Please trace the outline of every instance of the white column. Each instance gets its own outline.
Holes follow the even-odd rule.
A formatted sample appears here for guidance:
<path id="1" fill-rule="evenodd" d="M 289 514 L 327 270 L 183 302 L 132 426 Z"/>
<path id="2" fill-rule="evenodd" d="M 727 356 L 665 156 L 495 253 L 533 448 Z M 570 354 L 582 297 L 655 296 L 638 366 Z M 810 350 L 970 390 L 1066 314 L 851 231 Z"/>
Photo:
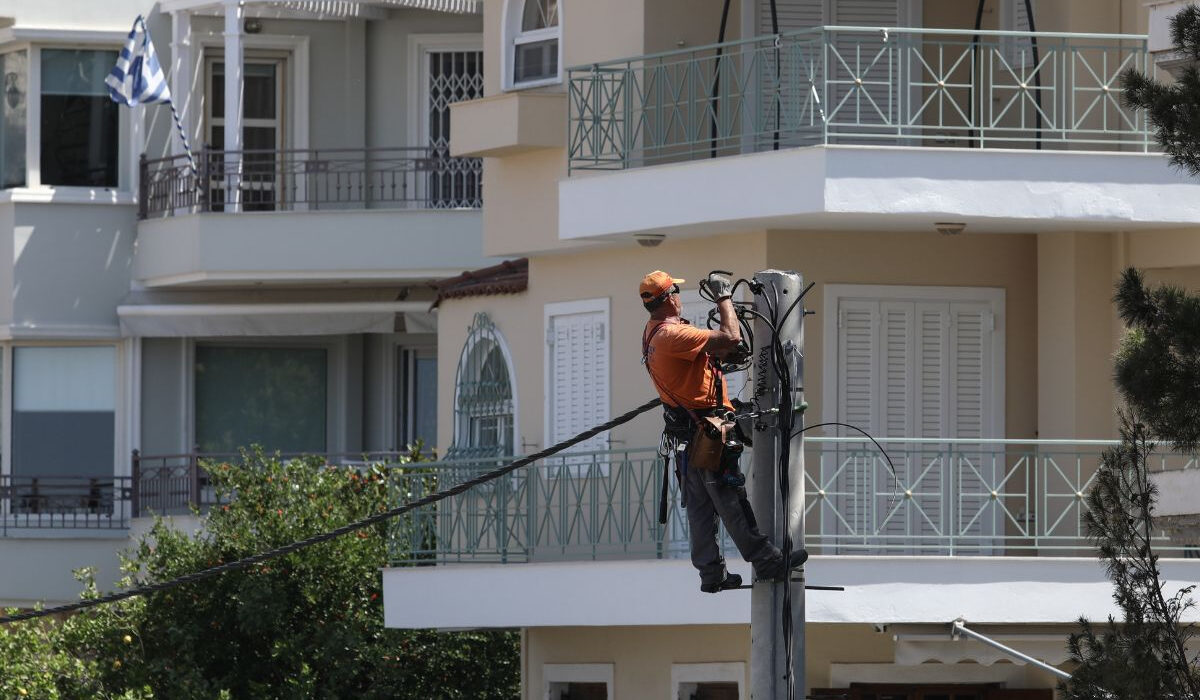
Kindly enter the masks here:
<path id="1" fill-rule="evenodd" d="M 196 145 L 201 145 L 193 125 L 197 123 L 191 109 L 196 88 L 190 27 L 191 13 L 184 10 L 171 12 L 172 24 L 172 67 L 169 78 L 173 102 L 179 114 L 190 142 Z M 170 146 L 169 151 L 172 155 L 184 155 L 183 144 L 176 134 L 172 133 L 169 139 Z"/>
<path id="2" fill-rule="evenodd" d="M 224 148 L 225 152 L 226 194 L 226 211 L 240 211 L 240 183 L 242 139 L 242 99 L 243 67 L 242 35 L 243 9 L 240 0 L 225 0 L 224 64 L 225 68 Z"/>

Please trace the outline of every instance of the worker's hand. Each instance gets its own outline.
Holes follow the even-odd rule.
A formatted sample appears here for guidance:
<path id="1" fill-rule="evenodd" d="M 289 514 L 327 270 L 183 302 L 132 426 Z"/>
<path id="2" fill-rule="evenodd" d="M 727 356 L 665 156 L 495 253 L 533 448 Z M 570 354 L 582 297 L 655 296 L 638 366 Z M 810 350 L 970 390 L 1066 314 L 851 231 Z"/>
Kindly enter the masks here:
<path id="1" fill-rule="evenodd" d="M 706 280 L 706 285 L 716 301 L 720 301 L 731 297 L 733 283 L 728 277 L 720 273 L 714 272 L 709 274 Z"/>

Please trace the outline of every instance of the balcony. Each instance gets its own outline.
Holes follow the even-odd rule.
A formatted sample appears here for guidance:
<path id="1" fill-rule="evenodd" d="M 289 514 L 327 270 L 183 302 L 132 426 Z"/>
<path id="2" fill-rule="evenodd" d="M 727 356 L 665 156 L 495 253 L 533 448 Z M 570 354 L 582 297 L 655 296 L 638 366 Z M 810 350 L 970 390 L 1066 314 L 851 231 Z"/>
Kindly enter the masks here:
<path id="1" fill-rule="evenodd" d="M 1143 35 L 1071 34 L 829 26 L 798 32 L 570 68 L 568 164 L 572 177 L 560 183 L 560 239 L 575 239 L 655 231 L 697 235 L 756 226 L 778 228 L 896 228 L 929 231 L 931 222 L 951 216 L 976 230 L 1025 231 L 1035 219 L 1039 228 L 1170 227 L 1200 222 L 1200 208 L 1159 208 L 1164 190 L 1196 187 L 1168 167 L 1140 113 L 1122 104 L 1121 74 L 1127 70 L 1155 71 Z M 622 213 L 603 206 L 608 201 L 625 201 Z"/>
<path id="2" fill-rule="evenodd" d="M 146 287 L 212 286 L 261 283 L 303 283 L 336 280 L 375 282 L 431 281 L 492 262 L 482 256 L 481 165 L 478 159 L 452 158 L 430 148 L 369 148 L 229 152 L 202 150 L 194 166 L 184 156 L 142 161 L 138 207 L 139 223 L 134 275 Z"/>
<path id="3" fill-rule="evenodd" d="M 34 530 L 125 530 L 129 525 L 132 484 L 130 477 L 46 476 L 28 476 L 4 475 L 0 478 L 0 537 L 16 536 Z"/>

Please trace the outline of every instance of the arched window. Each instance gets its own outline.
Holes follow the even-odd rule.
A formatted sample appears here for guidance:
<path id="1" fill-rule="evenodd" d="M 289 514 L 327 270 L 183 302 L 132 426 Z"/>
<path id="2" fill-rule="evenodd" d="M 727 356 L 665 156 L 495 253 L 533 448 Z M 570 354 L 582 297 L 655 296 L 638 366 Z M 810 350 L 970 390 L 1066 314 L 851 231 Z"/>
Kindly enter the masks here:
<path id="1" fill-rule="evenodd" d="M 463 459 L 512 455 L 514 446 L 514 406 L 510 364 L 503 339 L 486 313 L 476 313 L 460 357 L 456 380 L 454 441 L 447 454 L 447 459 Z"/>
<path id="2" fill-rule="evenodd" d="M 506 66 L 505 84 L 509 88 L 520 88 L 561 82 L 561 33 L 559 0 L 508 0 L 505 22 Z"/>

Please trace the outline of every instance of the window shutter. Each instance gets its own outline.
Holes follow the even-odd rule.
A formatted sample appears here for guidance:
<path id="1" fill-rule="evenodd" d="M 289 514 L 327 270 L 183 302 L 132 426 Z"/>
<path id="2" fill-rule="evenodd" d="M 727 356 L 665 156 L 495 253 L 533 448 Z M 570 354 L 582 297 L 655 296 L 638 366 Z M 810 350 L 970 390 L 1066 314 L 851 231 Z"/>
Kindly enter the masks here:
<path id="1" fill-rule="evenodd" d="M 870 434 L 876 434 L 878 423 L 876 419 L 879 344 L 877 319 L 880 305 L 875 301 L 845 300 L 839 305 L 838 364 L 838 420 L 859 427 Z M 846 522 L 835 518 L 833 522 L 838 535 L 862 535 L 875 532 L 875 525 L 869 500 L 872 489 L 872 459 L 839 450 L 830 466 L 837 471 L 835 489 L 839 496 L 835 497 L 835 508 Z M 839 435 L 851 434 L 839 428 Z"/>
<path id="2" fill-rule="evenodd" d="M 898 118 L 901 90 L 898 81 L 900 68 L 880 32 L 833 32 L 833 53 L 828 62 L 829 80 L 833 81 L 830 93 L 830 104 L 825 106 L 826 115 L 832 122 L 846 125 L 875 126 L 869 133 L 891 133 Z M 831 25 L 891 28 L 901 25 L 900 0 L 833 0 Z M 839 143 L 887 143 L 877 138 L 843 139 Z"/>
<path id="3" fill-rule="evenodd" d="M 949 435 L 960 438 L 991 438 L 989 427 L 991 422 L 989 406 L 985 398 L 991 391 L 989 375 L 992 314 L 987 305 L 974 303 L 955 303 L 950 305 L 951 322 L 950 373 L 953 382 L 948 409 L 950 424 Z M 995 482 L 995 460 L 1003 457 L 981 447 L 967 445 L 965 449 L 956 451 L 955 475 L 957 480 L 956 490 L 961 494 L 956 505 L 959 514 L 955 525 L 960 535 L 987 536 L 994 535 L 1000 520 L 997 504 L 991 502 L 988 496 Z"/>
<path id="4" fill-rule="evenodd" d="M 606 314 L 601 311 L 552 315 L 549 321 L 550 388 L 550 443 L 554 444 L 609 419 L 609 386 L 608 343 L 606 329 Z M 607 433 L 602 433 L 572 448 L 572 451 L 595 451 L 608 449 Z"/>
<path id="5" fill-rule="evenodd" d="M 776 0 L 776 13 L 778 22 L 779 32 L 784 33 L 824 25 L 824 0 Z M 774 33 L 771 12 L 770 0 L 759 0 L 758 4 L 759 24 L 758 36 L 766 36 Z"/>

